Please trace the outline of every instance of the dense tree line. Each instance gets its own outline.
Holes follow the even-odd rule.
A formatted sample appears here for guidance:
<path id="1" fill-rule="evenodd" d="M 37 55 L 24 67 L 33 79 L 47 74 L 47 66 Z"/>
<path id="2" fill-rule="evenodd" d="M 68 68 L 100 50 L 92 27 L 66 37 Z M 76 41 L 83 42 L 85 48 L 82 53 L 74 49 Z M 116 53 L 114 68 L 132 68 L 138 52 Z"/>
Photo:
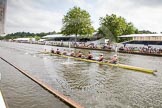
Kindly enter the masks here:
<path id="1" fill-rule="evenodd" d="M 1 36 L 0 35 L 0 40 L 3 40 L 5 38 Z"/>
<path id="2" fill-rule="evenodd" d="M 141 30 L 137 32 L 139 33 L 137 34 L 158 34 L 156 32 L 152 32 L 148 30 Z"/>
<path id="3" fill-rule="evenodd" d="M 40 38 L 47 35 L 56 34 L 56 33 L 54 30 L 53 32 L 43 33 L 45 32 L 40 33 L 36 33 L 24 32 L 19 32 L 8 34 L 4 37 L 0 37 L 0 39 L 9 39 L 22 38 L 29 38 L 33 37 Z"/>

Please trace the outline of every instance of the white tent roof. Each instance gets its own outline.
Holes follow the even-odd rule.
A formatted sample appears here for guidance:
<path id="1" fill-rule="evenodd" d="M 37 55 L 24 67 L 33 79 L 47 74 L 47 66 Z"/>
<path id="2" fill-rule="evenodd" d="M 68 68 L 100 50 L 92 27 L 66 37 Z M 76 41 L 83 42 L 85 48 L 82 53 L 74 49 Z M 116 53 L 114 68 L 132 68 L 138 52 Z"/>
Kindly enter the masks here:
<path id="1" fill-rule="evenodd" d="M 30 38 L 17 38 L 13 40 L 21 40 L 25 41 L 26 40 L 30 40 Z"/>
<path id="2" fill-rule="evenodd" d="M 162 34 L 133 34 L 129 35 L 124 35 L 118 37 L 162 37 Z"/>
<path id="3" fill-rule="evenodd" d="M 48 38 L 61 37 L 76 37 L 74 35 L 66 36 L 62 34 L 56 34 L 52 35 L 47 35 L 41 38 Z"/>

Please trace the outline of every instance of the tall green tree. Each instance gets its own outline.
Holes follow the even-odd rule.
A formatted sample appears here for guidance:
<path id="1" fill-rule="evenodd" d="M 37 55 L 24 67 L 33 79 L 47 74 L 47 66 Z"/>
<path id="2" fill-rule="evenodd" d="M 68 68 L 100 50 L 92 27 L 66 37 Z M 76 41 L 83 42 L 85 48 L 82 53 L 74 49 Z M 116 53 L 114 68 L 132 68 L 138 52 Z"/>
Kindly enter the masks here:
<path id="1" fill-rule="evenodd" d="M 119 40 L 118 36 L 123 35 L 130 34 L 134 34 L 136 32 L 136 28 L 134 27 L 132 23 L 129 22 L 128 24 L 125 19 L 123 17 L 119 16 L 119 17 L 114 14 L 110 15 L 106 15 L 105 17 L 101 17 L 100 20 L 100 26 L 98 32 L 104 36 L 104 37 L 108 38 L 112 41 L 114 41 L 118 42 Z"/>
<path id="2" fill-rule="evenodd" d="M 86 10 L 83 10 L 79 7 L 74 7 L 68 11 L 66 15 L 64 15 L 64 17 L 62 21 L 63 22 L 63 26 L 61 32 L 65 35 L 74 35 L 76 36 L 75 41 L 76 41 L 78 35 L 81 36 L 91 36 L 94 31 L 94 29 L 91 24 L 90 15 Z"/>

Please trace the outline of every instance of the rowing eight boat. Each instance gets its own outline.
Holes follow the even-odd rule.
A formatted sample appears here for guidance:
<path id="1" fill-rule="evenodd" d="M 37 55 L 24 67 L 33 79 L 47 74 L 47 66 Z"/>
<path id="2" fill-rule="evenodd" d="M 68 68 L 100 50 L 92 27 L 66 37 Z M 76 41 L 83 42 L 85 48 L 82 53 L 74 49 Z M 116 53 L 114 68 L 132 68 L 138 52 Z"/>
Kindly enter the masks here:
<path id="1" fill-rule="evenodd" d="M 114 64 L 106 62 L 101 62 L 94 60 L 86 59 L 75 57 L 70 56 L 66 55 L 55 54 L 48 52 L 41 52 L 44 54 L 50 54 L 52 56 L 59 56 L 67 58 L 72 58 L 76 60 L 89 62 L 94 63 L 96 63 L 106 65 L 117 67 L 126 69 L 131 70 L 139 71 L 142 72 L 152 74 L 155 72 L 158 72 L 155 70 L 153 70 L 140 67 L 125 65 L 126 64 L 121 64 L 117 63 L 119 64 Z"/>

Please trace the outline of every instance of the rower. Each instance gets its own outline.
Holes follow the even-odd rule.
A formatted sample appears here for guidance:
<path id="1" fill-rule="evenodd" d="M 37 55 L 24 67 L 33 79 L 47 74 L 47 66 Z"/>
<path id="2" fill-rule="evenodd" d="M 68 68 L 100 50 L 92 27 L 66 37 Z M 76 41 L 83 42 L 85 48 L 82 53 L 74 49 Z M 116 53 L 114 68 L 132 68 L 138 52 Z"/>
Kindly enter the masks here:
<path id="1" fill-rule="evenodd" d="M 73 56 L 74 58 L 75 54 L 73 50 L 72 49 L 70 55 L 71 56 Z"/>
<path id="2" fill-rule="evenodd" d="M 85 59 L 86 58 L 84 54 L 82 54 L 81 57 L 83 59 Z"/>
<path id="3" fill-rule="evenodd" d="M 103 54 L 100 54 L 98 61 L 103 61 L 104 57 L 103 58 Z"/>
<path id="4" fill-rule="evenodd" d="M 82 57 L 82 55 L 81 51 L 79 51 L 76 57 Z"/>
<path id="5" fill-rule="evenodd" d="M 93 57 L 91 53 L 92 52 L 89 52 L 87 58 L 88 59 L 92 59 Z"/>
<path id="6" fill-rule="evenodd" d="M 112 60 L 108 61 L 109 63 L 116 64 L 118 60 L 118 58 L 116 54 L 110 59 Z"/>
<path id="7" fill-rule="evenodd" d="M 63 54 L 62 52 L 63 55 L 67 55 L 67 52 L 64 48 Z"/>
<path id="8" fill-rule="evenodd" d="M 52 47 L 51 52 L 52 53 L 54 54 L 54 49 Z"/>
<path id="9" fill-rule="evenodd" d="M 60 54 L 59 48 L 58 50 L 57 48 L 56 54 Z"/>

